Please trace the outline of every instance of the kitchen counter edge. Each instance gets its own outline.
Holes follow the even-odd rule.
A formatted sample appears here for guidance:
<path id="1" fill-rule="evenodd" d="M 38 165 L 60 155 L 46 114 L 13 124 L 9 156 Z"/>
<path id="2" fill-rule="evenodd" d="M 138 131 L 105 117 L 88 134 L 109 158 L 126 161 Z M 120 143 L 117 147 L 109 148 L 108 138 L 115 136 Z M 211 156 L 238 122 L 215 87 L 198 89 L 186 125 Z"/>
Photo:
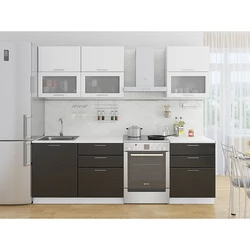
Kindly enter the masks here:
<path id="1" fill-rule="evenodd" d="M 31 142 L 34 143 L 70 143 L 123 143 L 123 136 L 111 137 L 90 137 L 80 136 L 75 140 L 39 140 L 40 138 L 33 141 Z"/>

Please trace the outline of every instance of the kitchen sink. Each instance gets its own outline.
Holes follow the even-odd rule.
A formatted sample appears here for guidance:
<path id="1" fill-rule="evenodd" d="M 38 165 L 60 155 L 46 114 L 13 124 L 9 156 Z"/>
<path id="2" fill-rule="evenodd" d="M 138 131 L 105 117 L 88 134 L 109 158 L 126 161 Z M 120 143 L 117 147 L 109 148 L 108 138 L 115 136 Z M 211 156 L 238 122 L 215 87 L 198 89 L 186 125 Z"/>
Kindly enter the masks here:
<path id="1" fill-rule="evenodd" d="M 38 140 L 49 140 L 53 141 L 62 140 L 74 140 L 78 138 L 80 136 L 46 136 Z"/>

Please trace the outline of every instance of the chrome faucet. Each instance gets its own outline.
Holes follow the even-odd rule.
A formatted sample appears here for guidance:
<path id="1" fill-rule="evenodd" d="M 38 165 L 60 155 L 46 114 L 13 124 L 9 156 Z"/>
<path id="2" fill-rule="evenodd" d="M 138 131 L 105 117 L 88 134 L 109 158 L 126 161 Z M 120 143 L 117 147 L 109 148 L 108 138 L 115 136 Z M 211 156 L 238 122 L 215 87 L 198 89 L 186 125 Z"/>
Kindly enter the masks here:
<path id="1" fill-rule="evenodd" d="M 60 122 L 61 122 L 61 130 L 59 134 L 61 136 L 63 136 L 63 119 L 61 118 L 57 121 Z"/>

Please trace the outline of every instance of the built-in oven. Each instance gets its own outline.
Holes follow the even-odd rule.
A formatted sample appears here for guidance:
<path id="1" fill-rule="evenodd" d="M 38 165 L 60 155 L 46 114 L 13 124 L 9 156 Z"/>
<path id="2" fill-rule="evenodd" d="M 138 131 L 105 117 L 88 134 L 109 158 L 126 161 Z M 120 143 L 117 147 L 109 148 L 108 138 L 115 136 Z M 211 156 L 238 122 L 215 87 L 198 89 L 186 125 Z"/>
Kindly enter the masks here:
<path id="1" fill-rule="evenodd" d="M 140 142 L 136 143 L 124 143 L 124 203 L 169 203 L 169 144 L 167 141 L 163 143 L 144 143 Z"/>

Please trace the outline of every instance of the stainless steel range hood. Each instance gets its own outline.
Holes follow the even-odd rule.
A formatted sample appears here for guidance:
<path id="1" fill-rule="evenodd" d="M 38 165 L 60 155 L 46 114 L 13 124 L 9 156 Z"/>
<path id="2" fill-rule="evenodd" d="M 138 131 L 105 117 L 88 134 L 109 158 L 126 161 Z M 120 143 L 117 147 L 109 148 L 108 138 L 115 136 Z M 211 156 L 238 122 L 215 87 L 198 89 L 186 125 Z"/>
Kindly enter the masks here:
<path id="1" fill-rule="evenodd" d="M 154 86 L 154 48 L 150 47 L 140 47 L 136 48 L 136 87 L 143 88 L 153 88 Z"/>

